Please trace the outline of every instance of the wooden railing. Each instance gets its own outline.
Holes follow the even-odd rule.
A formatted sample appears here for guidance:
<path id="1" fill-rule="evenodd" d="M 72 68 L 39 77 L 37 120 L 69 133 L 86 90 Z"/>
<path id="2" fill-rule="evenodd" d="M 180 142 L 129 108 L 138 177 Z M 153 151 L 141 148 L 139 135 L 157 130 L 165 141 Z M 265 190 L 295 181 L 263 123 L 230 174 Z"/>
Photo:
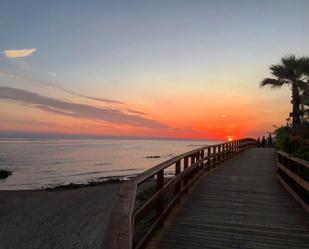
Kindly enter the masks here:
<path id="1" fill-rule="evenodd" d="M 139 249 L 144 247 L 157 229 L 161 226 L 164 219 L 171 210 L 180 199 L 182 195 L 188 192 L 188 188 L 197 181 L 197 180 L 203 173 L 208 172 L 224 161 L 234 156 L 240 152 L 250 147 L 256 147 L 256 142 L 252 139 L 248 138 L 204 147 L 182 154 L 151 168 L 133 179 L 124 183 L 123 184 L 113 206 L 109 216 L 103 240 L 103 249 Z M 147 193 L 147 198 L 140 200 L 139 196 L 144 195 Z M 167 175 L 173 172 L 172 177 Z"/>
<path id="2" fill-rule="evenodd" d="M 279 151 L 277 153 L 277 176 L 279 180 L 295 200 L 309 213 L 309 162 L 298 158 L 293 157 L 285 152 Z"/>

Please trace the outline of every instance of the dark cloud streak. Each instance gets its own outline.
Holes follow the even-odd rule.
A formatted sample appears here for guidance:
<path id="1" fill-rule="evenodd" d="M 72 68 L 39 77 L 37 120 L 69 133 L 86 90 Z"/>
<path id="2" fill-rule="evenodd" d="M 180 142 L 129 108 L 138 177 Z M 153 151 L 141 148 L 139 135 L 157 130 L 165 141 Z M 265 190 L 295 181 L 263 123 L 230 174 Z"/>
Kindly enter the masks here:
<path id="1" fill-rule="evenodd" d="M 23 80 L 28 81 L 47 87 L 51 87 L 57 89 L 74 96 L 79 97 L 86 99 L 112 104 L 116 104 L 125 105 L 125 103 L 121 101 L 108 99 L 102 98 L 93 97 L 81 94 L 79 94 L 70 90 L 69 90 L 58 84 L 51 83 L 46 81 L 40 80 L 30 77 L 22 76 L 15 74 L 2 70 L 0 70 L 0 76 L 1 74 L 3 75 L 16 78 Z"/>
<path id="2" fill-rule="evenodd" d="M 147 118 L 137 115 L 128 114 L 121 111 L 122 110 L 115 109 L 98 107 L 86 104 L 83 104 L 68 102 L 53 98 L 44 96 L 39 94 L 15 88 L 7 87 L 0 87 L 0 98 L 15 101 L 21 103 L 27 104 L 31 106 L 48 112 L 77 118 L 98 120 L 102 120 L 110 122 L 117 124 L 147 127 L 150 128 L 165 128 L 166 126 L 155 120 Z"/>

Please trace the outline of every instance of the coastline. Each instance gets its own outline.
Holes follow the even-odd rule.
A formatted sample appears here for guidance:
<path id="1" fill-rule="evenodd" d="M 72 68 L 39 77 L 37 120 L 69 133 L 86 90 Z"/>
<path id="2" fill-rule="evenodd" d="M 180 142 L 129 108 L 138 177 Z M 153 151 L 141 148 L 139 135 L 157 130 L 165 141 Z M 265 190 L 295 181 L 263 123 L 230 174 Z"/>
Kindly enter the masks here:
<path id="1" fill-rule="evenodd" d="M 77 189 L 91 187 L 108 185 L 113 184 L 119 184 L 132 178 L 133 177 L 137 176 L 135 174 L 133 175 L 120 176 L 102 177 L 97 180 L 90 181 L 86 183 L 73 183 L 57 185 L 52 187 L 48 187 L 39 189 L 37 190 L 52 191 L 59 191 L 64 190 Z"/>
<path id="2" fill-rule="evenodd" d="M 102 239 L 106 221 L 109 211 L 121 185 L 120 182 L 108 183 L 105 182 L 94 186 L 88 185 L 75 188 L 58 188 L 59 191 L 49 191 L 45 189 L 29 190 L 0 190 L 0 249 L 18 249 L 22 244 L 24 248 L 64 249 L 71 248 L 81 249 L 86 248 L 101 248 Z"/>

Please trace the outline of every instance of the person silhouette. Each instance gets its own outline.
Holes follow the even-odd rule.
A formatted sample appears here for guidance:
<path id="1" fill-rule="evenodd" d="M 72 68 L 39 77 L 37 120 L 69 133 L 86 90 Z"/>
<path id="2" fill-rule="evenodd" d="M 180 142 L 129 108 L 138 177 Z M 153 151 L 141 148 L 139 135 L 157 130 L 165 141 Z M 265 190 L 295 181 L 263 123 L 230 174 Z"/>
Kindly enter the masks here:
<path id="1" fill-rule="evenodd" d="M 269 140 L 267 142 L 269 147 L 270 146 L 271 147 L 273 143 L 273 139 L 270 133 L 267 140 Z"/>
<path id="2" fill-rule="evenodd" d="M 263 136 L 261 142 L 262 147 L 265 147 L 266 143 L 266 139 L 265 136 Z"/>
<path id="3" fill-rule="evenodd" d="M 259 147 L 261 146 L 261 141 L 259 136 L 256 140 L 258 148 Z"/>

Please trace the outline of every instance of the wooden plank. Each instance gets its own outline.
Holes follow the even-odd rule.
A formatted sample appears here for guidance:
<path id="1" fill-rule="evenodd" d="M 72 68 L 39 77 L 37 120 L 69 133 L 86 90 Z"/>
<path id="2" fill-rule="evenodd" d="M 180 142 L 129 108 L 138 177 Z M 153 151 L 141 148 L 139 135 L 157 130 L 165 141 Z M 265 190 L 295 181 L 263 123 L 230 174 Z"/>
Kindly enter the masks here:
<path id="1" fill-rule="evenodd" d="M 111 211 L 107 224 L 106 232 L 104 233 L 103 244 L 106 248 L 115 249 L 123 249 L 125 248 L 130 249 L 132 245 L 133 230 L 132 226 L 134 225 L 136 216 L 133 215 L 133 211 L 137 187 L 139 185 L 151 178 L 157 175 L 157 190 L 159 193 L 164 186 L 164 169 L 178 162 L 183 159 L 187 161 L 190 156 L 191 160 L 191 165 L 187 165 L 188 168 L 179 174 L 180 179 L 185 176 L 187 183 L 184 190 L 190 187 L 200 176 L 204 172 L 200 169 L 199 173 L 197 169 L 207 159 L 207 164 L 206 170 L 219 164 L 223 155 L 224 155 L 225 151 L 218 152 L 214 149 L 213 153 L 209 153 L 206 158 L 200 155 L 202 150 L 206 150 L 210 152 L 211 149 L 219 146 L 223 148 L 224 143 L 213 146 L 206 146 L 187 152 L 161 163 L 154 167 L 146 171 L 130 181 L 126 182 L 122 187 Z M 157 204 L 157 214 L 158 218 L 162 216 L 163 208 L 162 199 L 160 202 L 161 195 L 159 194 L 154 196 L 152 202 Z M 252 144 L 252 140 L 244 139 L 243 142 L 249 145 Z M 175 177 L 175 182 L 179 180 L 177 175 Z M 166 183 L 172 185 L 172 181 Z M 147 205 L 151 206 L 151 201 Z M 188 182 L 189 176 L 190 178 L 190 182 Z M 183 191 L 178 192 L 183 194 Z"/>
<path id="2" fill-rule="evenodd" d="M 275 153 L 273 149 L 258 148 L 246 150 L 236 157 L 224 163 L 206 178 L 199 177 L 200 181 L 176 209 L 172 216 L 166 220 L 164 226 L 158 230 L 146 248 L 151 249 L 179 249 L 188 248 L 192 249 L 199 248 L 221 248 L 226 249 L 235 248 L 270 249 L 274 248 L 278 249 L 284 248 L 305 249 L 309 248 L 309 217 L 283 189 L 276 180 L 274 176 Z"/>

